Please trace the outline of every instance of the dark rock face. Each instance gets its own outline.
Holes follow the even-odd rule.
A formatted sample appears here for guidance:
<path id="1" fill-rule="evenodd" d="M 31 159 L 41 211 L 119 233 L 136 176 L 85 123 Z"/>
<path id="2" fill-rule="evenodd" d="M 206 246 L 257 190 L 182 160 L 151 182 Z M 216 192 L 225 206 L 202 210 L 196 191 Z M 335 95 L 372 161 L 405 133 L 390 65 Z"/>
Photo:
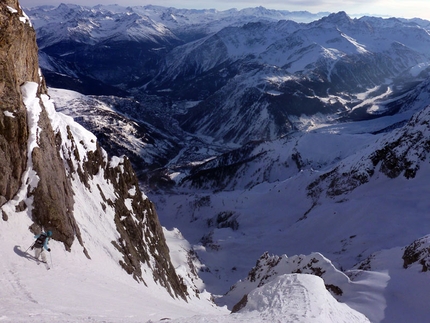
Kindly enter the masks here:
<path id="1" fill-rule="evenodd" d="M 28 137 L 27 112 L 23 102 L 20 86 L 26 82 L 34 82 L 39 84 L 37 95 L 46 94 L 46 88 L 43 78 L 39 74 L 37 48 L 35 32 L 20 8 L 18 1 L 8 0 L 0 6 L 1 11 L 0 20 L 0 57 L 2 86 L 2 103 L 0 117 L 0 163 L 2 170 L 0 174 L 0 195 L 4 197 L 6 201 L 12 199 L 21 186 L 22 175 L 26 168 L 28 159 L 27 143 Z M 64 242 L 66 249 L 70 250 L 75 234 L 79 237 L 79 232 L 73 216 L 73 193 L 64 168 L 63 162 L 59 154 L 56 140 L 46 111 L 41 103 L 42 110 L 38 123 L 41 130 L 38 134 L 38 146 L 30 153 L 33 166 L 39 177 L 38 187 L 27 194 L 34 197 L 33 221 L 40 226 L 53 231 L 55 239 Z"/>
<path id="2" fill-rule="evenodd" d="M 121 236 L 118 241 L 111 241 L 114 245 L 124 256 L 121 265 L 127 273 L 131 274 L 137 281 L 143 281 L 140 263 L 146 263 L 153 271 L 154 280 L 166 288 L 172 296 L 185 298 L 187 294 L 186 287 L 179 279 L 170 261 L 169 250 L 154 206 L 148 199 L 144 199 L 140 191 L 136 175 L 129 160 L 126 157 L 121 164 L 114 168 L 105 168 L 106 179 L 112 183 L 118 193 L 118 197 L 115 201 L 105 200 L 106 203 L 112 205 L 115 209 L 115 222 L 117 229 Z M 132 210 L 128 209 L 125 204 L 125 199 L 132 199 Z M 132 189 L 138 190 L 133 194 L 129 194 Z M 154 258 L 154 266 L 150 263 L 151 258 Z"/>
<path id="3" fill-rule="evenodd" d="M 414 178 L 420 167 L 420 163 L 425 161 L 430 151 L 430 140 L 428 136 L 430 129 L 430 108 L 428 107 L 421 112 L 415 115 L 407 124 L 394 141 L 389 143 L 384 147 L 376 151 L 370 158 L 375 166 L 381 163 L 380 170 L 386 175 L 391 178 L 395 178 L 401 175 L 408 179 Z"/>
<path id="4" fill-rule="evenodd" d="M 238 312 L 245 307 L 246 307 L 248 300 L 248 296 L 247 294 L 243 296 L 243 297 L 238 303 L 233 306 L 231 313 L 236 313 Z"/>
<path id="5" fill-rule="evenodd" d="M 70 180 L 66 174 L 63 161 L 59 154 L 61 140 L 60 136 L 55 137 L 46 111 L 42 110 L 39 121 L 40 128 L 44 130 L 39 133 L 39 147 L 34 148 L 32 152 L 32 156 L 33 167 L 39 177 L 39 184 L 31 194 L 34 196 L 33 210 L 32 214 L 34 222 L 45 228 L 50 229 L 54 233 L 53 238 L 63 242 L 67 250 L 70 250 L 76 235 L 81 242 L 80 233 L 73 214 L 73 193 Z"/>
<path id="6" fill-rule="evenodd" d="M 182 185 L 189 185 L 192 187 L 202 189 L 216 188 L 218 190 L 226 190 L 231 189 L 232 186 L 237 179 L 235 178 L 241 168 L 246 166 L 246 164 L 255 160 L 265 154 L 264 152 L 254 154 L 253 152 L 258 143 L 259 142 L 251 142 L 236 150 L 232 150 L 202 164 L 192 168 L 190 175 L 186 176 L 181 182 Z"/>
<path id="7" fill-rule="evenodd" d="M 19 20 L 22 13 L 17 0 L 6 0 L 0 3 L 0 206 L 16 194 L 21 184 L 21 177 L 25 169 L 27 161 L 27 141 L 28 137 L 26 109 L 22 101 L 20 85 L 26 81 L 39 82 L 37 49 L 35 32 L 28 23 L 24 23 Z M 17 11 L 12 13 L 11 8 Z"/>
<path id="8" fill-rule="evenodd" d="M 417 239 L 410 244 L 402 248 L 403 253 L 402 257 L 403 263 L 403 268 L 407 269 L 411 267 L 417 268 L 421 268 L 421 272 L 426 272 L 430 270 L 430 235 L 428 235 Z M 379 252 L 370 255 L 364 260 L 356 265 L 356 269 L 368 271 L 374 270 L 374 265 L 378 263 Z"/>
<path id="9" fill-rule="evenodd" d="M 14 199 L 19 190 L 26 190 L 27 196 L 16 203 L 16 211 L 24 211 L 27 207 L 24 198 L 33 197 L 32 219 L 34 223 L 29 229 L 37 233 L 41 228 L 53 231 L 53 239 L 63 242 L 66 249 L 70 251 L 76 237 L 86 256 L 90 259 L 73 212 L 74 204 L 72 181 L 88 190 L 94 189 L 95 185 L 91 181 L 95 175 L 103 174 L 106 181 L 106 187 L 113 187 L 115 200 L 107 199 L 103 193 L 101 187 L 97 185 L 105 204 L 100 205 L 101 209 L 113 208 L 115 212 L 114 221 L 121 238 L 111 243 L 124 255 L 121 266 L 138 281 L 143 282 L 142 263 L 152 270 L 155 281 L 167 289 L 172 297 L 180 297 L 184 299 L 188 296 L 186 287 L 176 273 L 170 260 L 169 251 L 153 204 L 140 192 L 137 178 L 128 159 L 124 159 L 117 165 L 111 165 L 105 152 L 96 144 L 93 150 L 88 149 L 81 138 L 75 138 L 69 126 L 65 129 L 53 129 L 49 112 L 45 84 L 38 68 L 36 39 L 35 34 L 16 0 L 6 0 L 0 4 L 0 92 L 1 96 L 0 115 L 0 206 Z M 29 130 L 26 109 L 21 92 L 21 85 L 26 82 L 33 82 L 38 84 L 37 96 L 41 110 L 37 122 L 36 146 L 28 153 Z M 30 185 L 25 180 L 24 172 L 31 168 L 37 175 L 37 184 Z M 3 208 L 1 212 L 3 221 L 7 221 L 10 215 Z M 126 199 L 131 199 L 131 207 L 126 204 Z"/>
<path id="10" fill-rule="evenodd" d="M 207 223 L 209 227 L 213 227 L 214 226 L 218 228 L 230 228 L 234 231 L 238 230 L 239 228 L 239 223 L 237 219 L 239 215 L 235 212 L 231 211 L 223 211 L 225 212 L 221 212 L 212 218 L 207 220 Z"/>
<path id="11" fill-rule="evenodd" d="M 430 236 L 425 236 L 425 237 L 418 239 L 404 249 L 404 253 L 402 257 L 404 263 L 402 267 L 407 268 L 414 264 L 418 264 L 422 267 L 421 272 L 427 272 L 430 268 Z"/>

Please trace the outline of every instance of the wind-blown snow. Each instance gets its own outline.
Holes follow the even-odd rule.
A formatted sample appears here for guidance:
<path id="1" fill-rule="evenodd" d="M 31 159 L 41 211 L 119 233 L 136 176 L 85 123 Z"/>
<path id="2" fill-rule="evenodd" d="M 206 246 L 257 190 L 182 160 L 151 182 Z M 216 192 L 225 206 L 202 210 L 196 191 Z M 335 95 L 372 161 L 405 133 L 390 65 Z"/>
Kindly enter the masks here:
<path id="1" fill-rule="evenodd" d="M 365 316 L 353 310 L 346 305 L 336 301 L 325 288 L 323 280 L 320 278 L 312 275 L 298 274 L 282 275 L 271 282 L 261 287 L 257 288 L 248 294 L 248 299 L 246 307 L 239 312 L 228 316 L 199 316 L 182 319 L 173 320 L 172 323 L 195 323 L 199 322 L 218 323 L 224 323 L 245 322 L 249 323 L 272 322 L 317 323 L 361 323 L 370 322 Z"/>
<path id="2" fill-rule="evenodd" d="M 281 275 L 273 281 L 252 291 L 248 296 L 248 303 L 245 308 L 241 313 L 245 313 L 251 316 L 257 311 L 259 319 L 275 322 L 281 317 L 286 321 L 303 322 L 369 322 L 369 320 L 363 315 L 354 311 L 346 305 L 336 301 L 325 288 L 324 282 L 321 278 L 311 275 L 301 274 L 295 274 L 291 275 Z M 289 312 L 289 308 L 297 309 L 293 314 Z"/>

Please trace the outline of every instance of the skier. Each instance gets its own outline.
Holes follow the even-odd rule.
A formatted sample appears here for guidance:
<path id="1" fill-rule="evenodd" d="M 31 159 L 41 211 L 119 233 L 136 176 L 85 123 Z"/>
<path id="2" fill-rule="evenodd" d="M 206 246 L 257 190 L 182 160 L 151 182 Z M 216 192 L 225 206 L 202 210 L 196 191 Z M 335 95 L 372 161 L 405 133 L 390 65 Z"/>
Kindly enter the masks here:
<path id="1" fill-rule="evenodd" d="M 35 257 L 37 261 L 39 261 L 39 257 L 41 257 L 41 261 L 47 265 L 47 261 L 46 256 L 44 252 L 44 249 L 50 252 L 51 250 L 48 246 L 48 244 L 49 240 L 52 235 L 52 231 L 46 231 L 48 232 L 43 232 L 40 234 L 33 236 L 36 240 L 31 248 L 33 250 L 35 247 Z"/>

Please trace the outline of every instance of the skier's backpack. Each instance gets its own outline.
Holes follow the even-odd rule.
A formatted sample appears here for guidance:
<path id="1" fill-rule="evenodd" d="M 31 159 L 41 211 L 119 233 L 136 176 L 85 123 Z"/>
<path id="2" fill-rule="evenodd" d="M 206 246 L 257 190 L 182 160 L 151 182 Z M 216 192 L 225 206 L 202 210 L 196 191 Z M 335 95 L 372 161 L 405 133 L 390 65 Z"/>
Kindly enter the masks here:
<path id="1" fill-rule="evenodd" d="M 46 235 L 48 234 L 42 233 L 36 240 L 34 244 L 34 247 L 37 248 L 42 248 L 48 236 Z"/>

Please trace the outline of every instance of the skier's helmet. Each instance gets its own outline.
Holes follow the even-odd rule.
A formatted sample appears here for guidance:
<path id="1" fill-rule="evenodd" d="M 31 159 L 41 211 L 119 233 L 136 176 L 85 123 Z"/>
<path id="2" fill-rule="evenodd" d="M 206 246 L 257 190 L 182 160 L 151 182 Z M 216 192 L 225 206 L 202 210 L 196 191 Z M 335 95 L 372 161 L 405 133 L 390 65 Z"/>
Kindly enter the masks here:
<path id="1" fill-rule="evenodd" d="M 51 237 L 52 235 L 52 231 L 47 231 L 47 233 L 46 233 L 48 237 Z"/>

